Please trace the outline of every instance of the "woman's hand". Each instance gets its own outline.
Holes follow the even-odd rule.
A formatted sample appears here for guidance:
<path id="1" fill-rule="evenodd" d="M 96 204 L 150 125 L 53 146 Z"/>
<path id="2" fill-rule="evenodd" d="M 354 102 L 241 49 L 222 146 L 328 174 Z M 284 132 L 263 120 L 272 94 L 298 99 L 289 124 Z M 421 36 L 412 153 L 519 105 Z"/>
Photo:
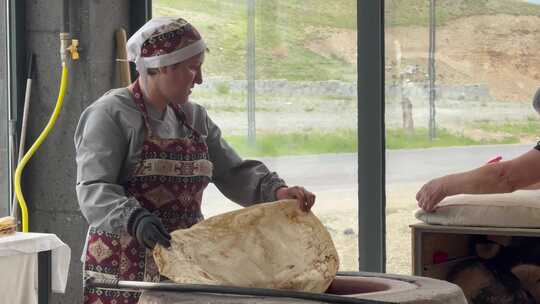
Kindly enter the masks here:
<path id="1" fill-rule="evenodd" d="M 276 190 L 276 197 L 278 200 L 287 199 L 297 199 L 298 205 L 301 210 L 305 212 L 309 212 L 312 206 L 314 205 L 316 196 L 312 193 L 303 187 L 299 186 L 295 186 L 293 187 L 281 187 Z"/>
<path id="2" fill-rule="evenodd" d="M 447 196 L 447 192 L 445 188 L 445 183 L 443 178 L 436 178 L 423 185 L 421 189 L 417 192 L 416 198 L 418 202 L 418 207 L 419 207 L 428 212 L 433 212 L 437 204 L 441 201 Z"/>

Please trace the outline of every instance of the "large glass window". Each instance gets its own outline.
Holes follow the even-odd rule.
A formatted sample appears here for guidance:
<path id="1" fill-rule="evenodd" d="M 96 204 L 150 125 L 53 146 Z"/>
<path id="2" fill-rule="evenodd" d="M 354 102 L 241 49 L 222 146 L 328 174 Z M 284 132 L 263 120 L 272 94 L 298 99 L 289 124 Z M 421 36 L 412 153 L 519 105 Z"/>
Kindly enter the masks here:
<path id="1" fill-rule="evenodd" d="M 260 1 L 218 0 L 196 0 L 175 1 L 153 0 L 153 16 L 172 15 L 184 17 L 201 31 L 210 49 L 203 67 L 204 83 L 195 89 L 192 97 L 193 101 L 204 105 L 212 118 L 221 128 L 224 136 L 243 158 L 259 158 L 291 185 L 301 185 L 317 194 L 317 201 L 313 210 L 331 233 L 341 259 L 341 270 L 358 270 L 357 177 L 357 141 L 356 0 L 329 1 L 323 0 L 264 0 Z M 213 187 L 209 187 L 203 200 L 205 217 L 237 208 Z"/>
<path id="2" fill-rule="evenodd" d="M 403 246 L 410 242 L 410 230 L 408 226 L 417 221 L 412 214 L 416 207 L 415 195 L 423 183 L 435 177 L 476 167 L 498 154 L 507 160 L 532 148 L 540 133 L 540 118 L 531 105 L 532 96 L 540 85 L 540 58 L 537 53 L 540 46 L 540 1 L 497 0 L 493 1 L 469 1 L 439 0 L 435 1 L 387 0 L 385 4 L 386 93 L 387 197 L 387 272 L 409 274 L 411 270 L 411 246 Z"/>
<path id="3" fill-rule="evenodd" d="M 8 92 L 7 94 L 8 84 L 7 78 L 8 76 L 7 63 L 8 58 L 7 51 L 6 10 L 6 5 L 4 2 L 0 7 L 0 217 L 4 216 L 8 214 L 9 194 L 9 178 L 8 137 Z"/>

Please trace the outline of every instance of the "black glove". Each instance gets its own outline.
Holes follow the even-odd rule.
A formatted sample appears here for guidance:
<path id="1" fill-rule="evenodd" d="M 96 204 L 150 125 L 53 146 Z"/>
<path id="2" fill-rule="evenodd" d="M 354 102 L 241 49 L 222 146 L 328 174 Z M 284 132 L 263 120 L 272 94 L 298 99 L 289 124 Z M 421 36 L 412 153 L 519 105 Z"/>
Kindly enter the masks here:
<path id="1" fill-rule="evenodd" d="M 170 247 L 170 239 L 172 238 L 161 221 L 157 216 L 143 209 L 136 212 L 131 216 L 128 227 L 128 231 L 132 237 L 135 237 L 139 244 L 143 245 L 149 249 L 153 249 L 157 243 L 158 243 L 165 247 Z"/>

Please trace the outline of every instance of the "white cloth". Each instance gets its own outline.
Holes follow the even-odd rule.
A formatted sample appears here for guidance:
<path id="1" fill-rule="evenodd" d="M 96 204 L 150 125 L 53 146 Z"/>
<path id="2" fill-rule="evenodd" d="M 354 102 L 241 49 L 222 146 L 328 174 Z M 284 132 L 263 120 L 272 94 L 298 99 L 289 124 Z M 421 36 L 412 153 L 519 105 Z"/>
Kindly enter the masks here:
<path id="1" fill-rule="evenodd" d="M 13 235 L 6 236 L 0 238 L 0 288 L 8 287 L 8 282 L 18 280 L 14 277 L 23 276 L 28 279 L 32 276 L 37 280 L 37 253 L 44 251 L 51 251 L 51 287 L 53 292 L 60 293 L 64 293 L 66 287 L 70 261 L 71 253 L 71 249 L 54 234 L 38 233 L 24 233 L 18 232 Z M 0 301 L 0 303 L 27 303 L 23 302 Z M 6 294 L 2 292 L 0 298 Z"/>
<path id="2" fill-rule="evenodd" d="M 37 268 L 37 261 L 36 254 L 21 254 L 16 255 L 0 257 L 0 303 L 17 303 L 32 304 L 37 303 L 37 285 L 35 272 Z"/>
<path id="3" fill-rule="evenodd" d="M 421 209 L 415 210 L 415 217 L 420 220 L 428 224 L 435 224 L 451 226 L 471 226 L 494 227 L 523 228 L 540 228 L 540 190 L 520 190 L 510 193 L 488 194 L 479 194 L 473 195 L 469 194 L 457 195 L 446 198 L 438 204 L 435 212 L 426 212 Z"/>

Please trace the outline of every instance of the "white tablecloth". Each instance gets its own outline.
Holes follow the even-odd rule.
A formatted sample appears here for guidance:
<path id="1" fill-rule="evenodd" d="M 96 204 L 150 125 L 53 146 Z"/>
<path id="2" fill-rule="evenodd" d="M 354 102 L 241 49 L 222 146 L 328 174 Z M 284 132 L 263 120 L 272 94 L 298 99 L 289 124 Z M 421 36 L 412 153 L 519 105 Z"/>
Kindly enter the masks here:
<path id="1" fill-rule="evenodd" d="M 2 237 L 0 237 L 0 303 L 37 303 L 37 286 L 38 288 L 37 275 L 38 266 L 37 259 L 37 253 L 44 251 L 51 251 L 51 287 L 53 292 L 61 293 L 65 292 L 70 261 L 71 251 L 69 247 L 64 243 L 54 234 L 38 233 L 25 233 L 17 232 L 16 234 Z"/>

